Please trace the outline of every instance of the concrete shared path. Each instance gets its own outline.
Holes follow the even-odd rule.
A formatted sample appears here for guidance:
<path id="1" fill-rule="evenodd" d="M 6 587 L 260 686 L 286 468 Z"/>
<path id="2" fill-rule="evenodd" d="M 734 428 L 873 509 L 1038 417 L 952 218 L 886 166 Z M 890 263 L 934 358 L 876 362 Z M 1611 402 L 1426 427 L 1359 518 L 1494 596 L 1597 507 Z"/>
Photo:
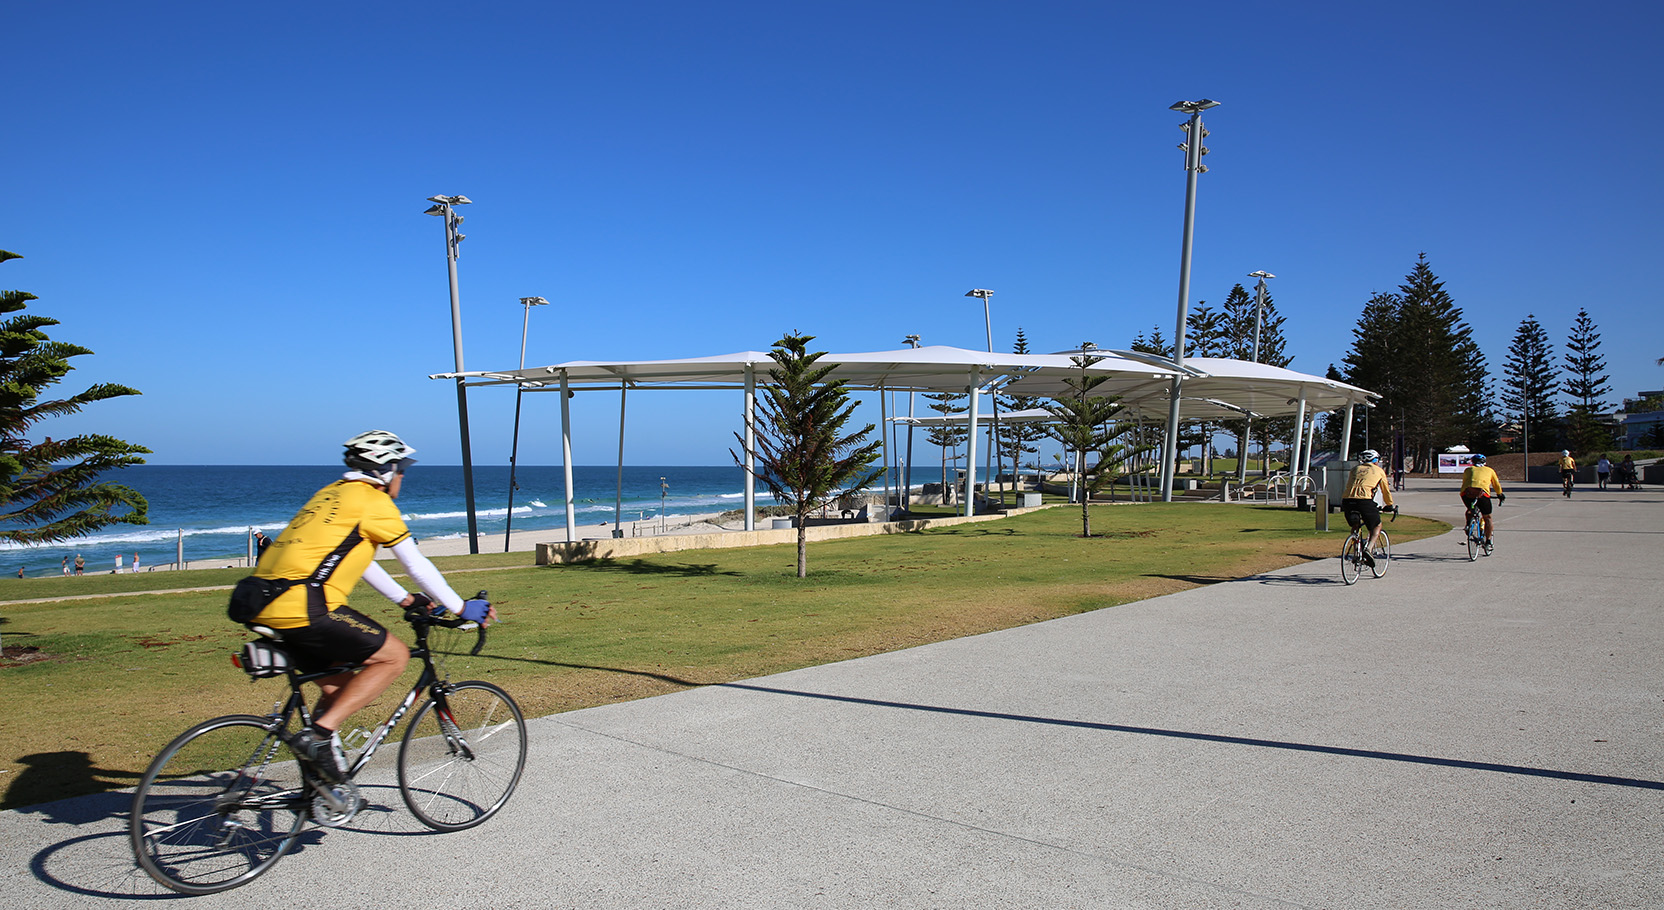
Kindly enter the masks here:
<path id="1" fill-rule="evenodd" d="M 192 908 L 384 903 L 450 907 L 697 908 L 1653 908 L 1664 905 L 1664 733 L 1663 495 L 1580 490 L 1568 501 L 1554 487 L 1515 487 L 1500 512 L 1497 554 L 1469 564 L 1456 533 L 1399 547 L 1388 575 L 1343 588 L 1334 559 L 1071 618 L 818 668 L 534 720 L 529 769 L 512 804 L 480 830 L 451 835 L 424 834 L 390 789 L 372 791 L 373 806 L 348 829 L 318 832 L 262 879 L 230 893 L 191 900 Z M 158 894 L 128 855 L 121 794 L 0 813 L 0 889 L 12 907 L 81 908 Z M 1453 488 L 1403 494 L 1406 511 L 1458 521 Z"/>

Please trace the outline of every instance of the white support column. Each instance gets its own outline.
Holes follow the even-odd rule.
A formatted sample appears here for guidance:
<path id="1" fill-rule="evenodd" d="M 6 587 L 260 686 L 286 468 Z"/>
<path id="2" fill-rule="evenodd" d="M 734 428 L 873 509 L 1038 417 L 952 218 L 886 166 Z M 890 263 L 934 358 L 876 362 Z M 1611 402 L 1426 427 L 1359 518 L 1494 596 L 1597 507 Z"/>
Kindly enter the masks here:
<path id="1" fill-rule="evenodd" d="M 755 530 L 755 405 L 755 365 L 748 363 L 745 367 L 744 413 L 745 431 L 744 500 L 744 530 L 750 531 Z"/>
<path id="2" fill-rule="evenodd" d="M 964 484 L 964 514 L 968 517 L 975 514 L 974 495 L 976 456 L 976 443 L 978 416 L 978 390 L 980 370 L 974 366 L 970 368 L 968 390 L 968 431 L 966 464 L 967 468 Z"/>
<path id="3" fill-rule="evenodd" d="M 562 445 L 565 494 L 566 540 L 570 543 L 575 541 L 576 533 L 570 421 L 570 396 L 568 376 L 563 370 L 560 382 Z"/>
<path id="4" fill-rule="evenodd" d="M 1352 430 L 1355 403 L 1349 403 L 1346 409 L 1339 449 L 1339 460 L 1343 462 L 1349 459 L 1350 451 L 1350 437 Z"/>
<path id="5" fill-rule="evenodd" d="M 621 380 L 620 387 L 620 409 L 618 455 L 616 474 L 615 510 L 614 537 L 622 537 L 622 477 L 624 462 L 625 420 L 627 397 L 627 383 Z"/>
<path id="6" fill-rule="evenodd" d="M 1302 438 L 1306 419 L 1306 403 L 1305 392 L 1302 386 L 1299 395 L 1296 425 L 1291 442 L 1291 455 L 1288 468 L 1289 478 L 1289 494 L 1292 499 L 1295 491 L 1294 487 L 1299 470 Z"/>
<path id="7" fill-rule="evenodd" d="M 881 417 L 880 427 L 882 446 L 882 456 L 884 476 L 884 502 L 882 509 L 885 522 L 890 520 L 892 506 L 890 500 L 892 488 L 890 476 L 891 464 L 891 447 L 890 443 L 891 433 L 891 425 L 888 417 L 886 397 L 888 392 L 880 385 L 879 394 Z"/>
<path id="8" fill-rule="evenodd" d="M 1310 476 L 1312 458 L 1315 441 L 1315 431 L 1318 414 L 1313 413 L 1310 418 L 1307 433 L 1303 464 L 1303 474 Z"/>

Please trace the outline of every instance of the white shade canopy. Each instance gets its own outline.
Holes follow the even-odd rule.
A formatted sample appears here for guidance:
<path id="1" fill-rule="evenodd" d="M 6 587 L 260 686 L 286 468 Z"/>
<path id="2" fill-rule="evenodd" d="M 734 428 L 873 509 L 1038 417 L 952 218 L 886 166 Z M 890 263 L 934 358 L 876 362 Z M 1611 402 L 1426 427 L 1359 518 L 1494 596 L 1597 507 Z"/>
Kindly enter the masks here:
<path id="1" fill-rule="evenodd" d="M 1294 416 L 1303 397 L 1308 411 L 1336 410 L 1351 404 L 1366 404 L 1375 394 L 1341 382 L 1268 365 L 1222 358 L 1186 358 L 1182 370 L 1166 357 L 1127 351 L 1089 350 L 1091 374 L 1106 377 L 1093 394 L 1118 396 L 1129 417 L 1166 418 L 1172 376 L 1183 373 L 1181 416 L 1195 420 L 1251 416 Z M 874 390 L 955 392 L 970 388 L 1040 398 L 1068 395 L 1068 382 L 1079 378 L 1078 353 L 1020 354 L 977 351 L 948 346 L 924 346 L 888 351 L 822 354 L 818 363 L 835 367 L 831 375 L 855 390 Z M 764 386 L 775 363 L 766 351 L 742 351 L 729 354 L 668 360 L 614 361 L 574 361 L 524 369 L 435 374 L 434 378 L 463 378 L 471 385 L 520 385 L 538 389 L 565 380 L 569 389 L 619 388 L 743 388 L 748 373 Z"/>

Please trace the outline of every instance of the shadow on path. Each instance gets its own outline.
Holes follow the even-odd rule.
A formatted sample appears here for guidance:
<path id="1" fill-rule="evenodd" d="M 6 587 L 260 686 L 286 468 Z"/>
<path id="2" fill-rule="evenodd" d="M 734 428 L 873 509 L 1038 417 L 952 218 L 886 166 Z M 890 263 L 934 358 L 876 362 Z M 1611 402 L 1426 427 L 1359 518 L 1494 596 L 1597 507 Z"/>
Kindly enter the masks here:
<path id="1" fill-rule="evenodd" d="M 905 703 L 782 689 L 742 683 L 725 683 L 722 687 L 806 698 L 924 712 L 1001 720 L 1234 745 L 1250 746 L 1300 752 L 1389 761 L 1652 790 L 1664 790 L 1664 782 L 1513 765 L 1350 748 L 1259 739 L 1226 735 L 1073 720 Z"/>

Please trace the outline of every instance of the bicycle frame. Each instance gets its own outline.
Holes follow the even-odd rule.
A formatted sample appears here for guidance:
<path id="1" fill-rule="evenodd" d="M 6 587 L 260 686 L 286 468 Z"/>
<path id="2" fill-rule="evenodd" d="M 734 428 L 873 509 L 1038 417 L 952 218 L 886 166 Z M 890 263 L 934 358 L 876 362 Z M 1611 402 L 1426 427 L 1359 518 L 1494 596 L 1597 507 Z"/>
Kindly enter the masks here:
<path id="1" fill-rule="evenodd" d="M 436 703 L 436 708 L 447 721 L 442 727 L 450 744 L 465 752 L 469 751 L 465 742 L 453 732 L 454 727 L 445 698 L 445 687 L 434 665 L 428 639 L 429 626 L 448 623 L 423 616 L 414 616 L 407 612 L 406 618 L 413 627 L 416 643 L 410 650 L 411 657 L 422 661 L 422 672 L 386 721 L 376 726 L 369 736 L 358 758 L 346 772 L 350 781 L 364 768 L 425 691 Z M 290 718 L 298 716 L 301 726 L 309 725 L 313 719 L 303 689 L 304 684 L 353 671 L 362 665 L 348 665 L 303 673 L 290 666 L 286 674 L 290 687 L 289 695 L 275 704 L 268 714 L 275 730 L 287 729 Z M 333 804 L 338 798 L 320 782 L 315 782 L 315 788 Z M 478 642 L 471 653 L 478 653 L 484 642 L 484 630 L 481 626 Z"/>

